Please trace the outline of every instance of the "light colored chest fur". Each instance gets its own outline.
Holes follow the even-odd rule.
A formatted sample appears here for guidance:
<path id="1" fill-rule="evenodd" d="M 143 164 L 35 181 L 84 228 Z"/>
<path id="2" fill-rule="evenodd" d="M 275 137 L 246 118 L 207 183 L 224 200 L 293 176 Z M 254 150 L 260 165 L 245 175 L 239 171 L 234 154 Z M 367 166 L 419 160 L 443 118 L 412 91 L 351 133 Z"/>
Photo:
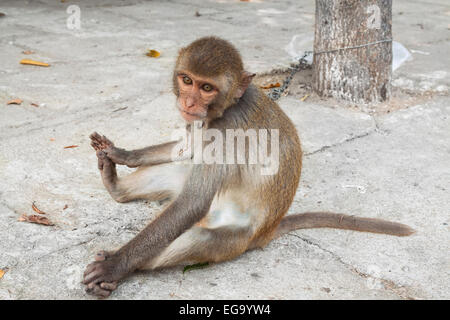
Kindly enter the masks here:
<path id="1" fill-rule="evenodd" d="M 197 225 L 207 229 L 215 229 L 224 228 L 232 230 L 248 228 L 251 224 L 256 213 L 255 209 L 241 199 L 243 195 L 237 195 L 234 193 L 226 193 L 224 194 L 216 195 L 207 214 Z"/>

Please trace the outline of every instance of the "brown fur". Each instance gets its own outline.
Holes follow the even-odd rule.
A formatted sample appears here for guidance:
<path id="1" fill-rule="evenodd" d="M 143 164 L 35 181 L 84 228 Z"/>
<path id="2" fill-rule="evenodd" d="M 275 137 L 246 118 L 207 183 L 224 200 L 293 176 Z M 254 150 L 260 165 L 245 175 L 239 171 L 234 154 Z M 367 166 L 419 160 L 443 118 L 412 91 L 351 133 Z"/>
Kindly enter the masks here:
<path id="1" fill-rule="evenodd" d="M 312 212 L 286 216 L 281 222 L 274 237 L 280 236 L 288 232 L 299 229 L 312 228 L 333 228 L 338 229 L 353 230 L 362 232 L 366 232 L 386 234 L 397 236 L 408 236 L 416 232 L 414 230 L 406 225 L 399 223 L 373 218 L 366 218 L 327 212 Z"/>
<path id="2" fill-rule="evenodd" d="M 321 213 L 285 216 L 293 200 L 299 183 L 302 164 L 302 150 L 295 127 L 277 104 L 271 100 L 258 88 L 250 83 L 253 75 L 245 71 L 238 51 L 227 41 L 213 37 L 207 37 L 198 40 L 181 50 L 174 71 L 174 91 L 183 110 L 201 110 L 185 117 L 190 119 L 198 116 L 206 128 L 219 130 L 225 137 L 226 129 L 279 129 L 279 170 L 275 175 L 265 176 L 258 173 L 259 165 L 248 164 L 248 149 L 246 155 L 247 164 L 198 164 L 176 165 L 170 155 L 177 145 L 177 141 L 133 151 L 116 148 L 112 142 L 96 133 L 91 135 L 92 145 L 97 152 L 99 167 L 105 187 L 116 201 L 123 202 L 139 199 L 157 200 L 170 195 L 172 201 L 161 214 L 133 239 L 116 252 L 102 252 L 97 255 L 96 261 L 87 267 L 84 277 L 88 292 L 102 297 L 107 296 L 116 288 L 117 282 L 136 269 L 155 269 L 184 263 L 215 262 L 231 259 L 252 248 L 265 246 L 274 237 L 299 228 L 318 227 L 329 227 L 390 234 L 402 236 L 411 234 L 412 230 L 403 225 L 376 219 L 359 218 L 329 213 Z M 119 178 L 114 168 L 117 163 L 139 168 L 129 176 Z M 204 92 L 201 85 L 204 81 L 215 85 L 213 92 Z M 190 78 L 189 83 L 184 82 L 186 74 Z M 187 130 L 193 129 L 188 120 Z"/>

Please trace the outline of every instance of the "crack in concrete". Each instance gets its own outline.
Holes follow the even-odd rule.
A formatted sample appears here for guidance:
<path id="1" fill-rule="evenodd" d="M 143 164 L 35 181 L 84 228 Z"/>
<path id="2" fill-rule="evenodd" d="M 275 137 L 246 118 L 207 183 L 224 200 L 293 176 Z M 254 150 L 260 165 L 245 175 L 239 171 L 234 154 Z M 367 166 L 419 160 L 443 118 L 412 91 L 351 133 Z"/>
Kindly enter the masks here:
<path id="1" fill-rule="evenodd" d="M 89 239 L 78 243 L 61 248 L 60 248 L 56 250 L 51 251 L 37 258 L 36 260 L 39 260 L 55 253 L 56 253 L 69 249 L 82 245 L 86 244 L 95 239 L 97 237 L 93 237 Z"/>
<path id="2" fill-rule="evenodd" d="M 116 108 L 116 106 L 109 108 L 109 110 L 89 111 L 93 108 L 87 108 L 80 110 L 76 110 L 71 113 L 73 114 L 62 114 L 64 115 L 53 120 L 47 121 L 48 124 L 42 125 L 43 120 L 45 119 L 46 115 L 21 124 L 8 126 L 3 128 L 12 130 L 17 129 L 23 129 L 27 130 L 15 134 L 13 133 L 4 136 L 0 136 L 0 141 L 4 140 L 8 140 L 12 138 L 16 138 L 26 136 L 35 131 L 39 131 L 43 129 L 55 129 L 70 123 L 76 124 L 85 122 L 86 119 L 97 118 L 101 118 L 105 116 L 105 113 L 111 112 Z M 158 96 L 142 103 L 142 105 L 147 104 L 162 95 L 158 95 Z M 62 120 L 63 117 L 66 117 L 66 120 Z M 130 111 L 133 107 L 129 107 Z"/>
<path id="3" fill-rule="evenodd" d="M 410 290 L 406 287 L 398 284 L 393 281 L 382 278 L 373 277 L 372 275 L 362 272 L 352 265 L 346 262 L 339 256 L 333 252 L 329 250 L 324 248 L 318 244 L 310 240 L 293 233 L 287 233 L 287 235 L 295 237 L 305 242 L 310 245 L 314 246 L 327 253 L 330 254 L 333 258 L 344 266 L 349 270 L 359 276 L 366 279 L 370 278 L 375 280 L 380 281 L 384 289 L 391 292 L 397 296 L 402 299 L 411 300 L 415 300 L 416 298 L 411 296 Z"/>
<path id="4" fill-rule="evenodd" d="M 328 149 L 342 145 L 348 142 L 354 141 L 354 140 L 366 137 L 370 135 L 375 132 L 377 132 L 376 128 L 362 134 L 351 137 L 344 140 L 330 145 L 326 145 L 314 151 L 306 153 L 304 153 L 304 156 L 310 156 L 324 151 Z"/>

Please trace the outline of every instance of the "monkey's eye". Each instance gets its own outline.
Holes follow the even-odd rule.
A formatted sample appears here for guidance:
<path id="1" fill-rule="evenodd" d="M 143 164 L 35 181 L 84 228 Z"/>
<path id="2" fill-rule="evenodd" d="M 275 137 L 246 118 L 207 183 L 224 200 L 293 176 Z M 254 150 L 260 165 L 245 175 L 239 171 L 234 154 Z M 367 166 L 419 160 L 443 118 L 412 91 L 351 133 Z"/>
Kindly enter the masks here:
<path id="1" fill-rule="evenodd" d="M 184 83 L 189 85 L 192 84 L 192 78 L 191 80 L 188 76 L 184 76 L 183 79 L 183 81 Z"/>
<path id="2" fill-rule="evenodd" d="M 203 90 L 207 92 L 211 91 L 213 88 L 212 86 L 208 84 L 204 84 L 202 87 Z"/>

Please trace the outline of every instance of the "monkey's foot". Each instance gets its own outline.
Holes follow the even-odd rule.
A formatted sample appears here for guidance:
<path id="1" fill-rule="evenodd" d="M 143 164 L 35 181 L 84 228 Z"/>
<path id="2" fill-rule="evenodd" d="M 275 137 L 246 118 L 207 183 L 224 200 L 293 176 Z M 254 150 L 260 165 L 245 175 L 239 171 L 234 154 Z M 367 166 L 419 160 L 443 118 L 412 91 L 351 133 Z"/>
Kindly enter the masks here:
<path id="1" fill-rule="evenodd" d="M 115 168 L 115 164 L 109 159 L 104 151 L 97 151 L 96 153 L 98 161 L 98 169 L 102 171 L 111 171 L 112 168 Z"/>
<path id="2" fill-rule="evenodd" d="M 119 280 L 123 277 L 123 273 L 118 272 L 118 260 L 112 253 L 105 251 L 100 251 L 95 257 L 95 262 L 88 265 L 84 274 L 83 284 L 87 285 L 85 290 L 89 294 L 94 295 L 100 298 L 105 298 L 109 296 L 113 290 L 117 288 Z"/>
<path id="3" fill-rule="evenodd" d="M 97 151 L 98 169 L 101 171 L 103 180 L 106 181 L 113 183 L 116 180 L 117 176 L 116 168 L 116 164 L 109 159 L 105 152 L 101 151 Z"/>

